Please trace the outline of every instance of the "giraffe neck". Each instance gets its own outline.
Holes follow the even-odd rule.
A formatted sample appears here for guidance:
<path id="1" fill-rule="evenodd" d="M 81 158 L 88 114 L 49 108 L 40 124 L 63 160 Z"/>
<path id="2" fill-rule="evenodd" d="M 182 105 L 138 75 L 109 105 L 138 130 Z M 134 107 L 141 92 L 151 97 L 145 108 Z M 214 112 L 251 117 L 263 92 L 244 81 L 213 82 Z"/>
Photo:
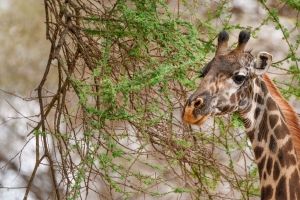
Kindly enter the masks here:
<path id="1" fill-rule="evenodd" d="M 258 166 L 261 188 L 261 199 L 300 199 L 300 175 L 298 166 L 298 162 L 292 139 L 284 117 L 279 107 L 274 100 L 261 77 L 257 77 L 250 86 L 254 94 L 251 97 L 249 106 L 244 110 L 240 111 L 240 116 L 244 122 L 247 134 L 251 141 L 254 152 L 256 162 Z"/>

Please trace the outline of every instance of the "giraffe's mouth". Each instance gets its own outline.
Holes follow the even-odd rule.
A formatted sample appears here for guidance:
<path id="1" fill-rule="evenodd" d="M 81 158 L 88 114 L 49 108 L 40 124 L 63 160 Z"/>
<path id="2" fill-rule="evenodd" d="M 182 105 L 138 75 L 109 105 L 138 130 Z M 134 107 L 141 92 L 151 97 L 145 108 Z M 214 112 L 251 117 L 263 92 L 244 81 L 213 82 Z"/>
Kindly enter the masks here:
<path id="1" fill-rule="evenodd" d="M 193 115 L 189 115 L 185 114 L 182 119 L 183 119 L 183 121 L 189 124 L 198 125 L 200 125 L 204 123 L 211 114 L 203 115 L 205 116 L 199 115 L 195 118 Z"/>
<path id="2" fill-rule="evenodd" d="M 200 125 L 204 123 L 210 115 L 211 114 L 206 114 L 208 115 L 202 116 L 197 117 L 197 120 L 192 124 L 196 125 Z"/>

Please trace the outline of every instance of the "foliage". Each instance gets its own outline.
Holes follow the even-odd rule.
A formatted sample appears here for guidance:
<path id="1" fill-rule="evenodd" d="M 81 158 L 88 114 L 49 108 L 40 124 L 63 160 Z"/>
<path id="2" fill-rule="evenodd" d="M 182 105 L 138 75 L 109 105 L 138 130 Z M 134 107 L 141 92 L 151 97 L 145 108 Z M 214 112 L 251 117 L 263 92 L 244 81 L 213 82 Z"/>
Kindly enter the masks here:
<path id="1" fill-rule="evenodd" d="M 36 164 L 25 194 L 26 199 L 36 172 L 44 159 L 48 160 L 53 177 L 53 188 L 56 199 L 136 199 L 140 198 L 179 199 L 245 199 L 259 196 L 258 171 L 250 153 L 251 147 L 244 132 L 243 124 L 236 114 L 222 118 L 214 118 L 209 126 L 194 127 L 181 122 L 180 113 L 188 93 L 197 87 L 198 72 L 209 60 L 215 50 L 215 39 L 220 30 L 225 29 L 231 33 L 244 29 L 251 29 L 253 38 L 258 38 L 258 32 L 270 23 L 275 30 L 280 30 L 289 49 L 284 59 L 275 62 L 274 67 L 285 71 L 291 77 L 290 82 L 279 82 L 286 97 L 293 95 L 299 98 L 300 92 L 298 88 L 293 87 L 294 82 L 300 82 L 297 51 L 300 43 L 298 31 L 299 23 L 295 22 L 294 27 L 287 27 L 281 22 L 280 13 L 276 8 L 288 4 L 293 11 L 298 12 L 299 8 L 297 1 L 278 1 L 275 7 L 270 6 L 264 1 L 259 2 L 260 7 L 266 11 L 266 16 L 257 27 L 233 23 L 234 13 L 229 0 L 220 0 L 216 2 L 194 4 L 188 1 L 179 1 L 176 13 L 170 2 L 159 0 L 117 0 L 112 3 L 101 3 L 97 1 L 83 2 L 79 0 L 67 1 L 45 1 L 46 15 L 46 37 L 52 43 L 44 76 L 38 88 L 38 95 L 41 112 L 41 119 L 32 132 L 36 140 Z M 47 91 L 45 85 L 50 68 L 57 69 L 58 80 L 56 90 Z M 198 14 L 198 10 L 205 11 L 205 17 Z M 287 61 L 290 66 L 289 70 L 284 68 Z M 291 42 L 296 35 L 296 42 Z"/>

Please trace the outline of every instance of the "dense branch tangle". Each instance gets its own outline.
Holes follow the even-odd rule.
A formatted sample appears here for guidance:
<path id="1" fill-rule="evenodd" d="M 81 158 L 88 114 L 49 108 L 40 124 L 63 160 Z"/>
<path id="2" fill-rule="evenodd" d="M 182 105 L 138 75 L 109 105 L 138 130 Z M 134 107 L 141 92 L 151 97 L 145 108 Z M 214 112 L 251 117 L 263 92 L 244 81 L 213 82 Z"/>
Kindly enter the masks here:
<path id="1" fill-rule="evenodd" d="M 256 179 L 255 172 L 253 180 L 234 173 L 232 162 L 229 167 L 216 161 L 215 151 L 227 149 L 239 139 L 232 135 L 231 127 L 220 130 L 220 134 L 201 134 L 190 127 L 181 123 L 179 111 L 187 95 L 186 88 L 193 89 L 195 85 L 193 79 L 195 66 L 201 65 L 208 50 L 198 44 L 198 33 L 191 24 L 172 16 L 165 2 L 145 1 L 123 1 L 111 2 L 70 0 L 66 1 L 45 1 L 47 38 L 51 43 L 49 59 L 44 76 L 38 88 L 41 111 L 41 120 L 34 132 L 37 138 L 37 147 L 42 146 L 44 151 L 37 150 L 36 171 L 42 161 L 47 158 L 53 174 L 54 192 L 57 199 L 90 199 L 94 198 L 111 199 L 138 197 L 145 198 L 152 196 L 169 198 L 175 196 L 189 195 L 192 199 L 205 197 L 214 199 L 218 197 L 222 198 L 238 189 L 245 196 L 255 195 L 253 190 Z M 58 73 L 57 91 L 48 91 L 46 85 L 48 73 Z M 225 195 L 215 191 L 219 184 L 229 188 Z M 213 140 L 220 144 L 220 147 L 207 145 Z M 216 131 L 216 127 L 204 131 L 207 133 Z M 226 135 L 236 139 L 232 141 L 226 140 Z M 240 147 L 241 150 L 246 144 L 245 140 Z M 25 199 L 30 190 L 29 183 Z M 217 124 L 222 125 L 220 119 Z M 31 181 L 35 178 L 33 173 Z M 40 145 L 39 138 L 43 141 Z"/>

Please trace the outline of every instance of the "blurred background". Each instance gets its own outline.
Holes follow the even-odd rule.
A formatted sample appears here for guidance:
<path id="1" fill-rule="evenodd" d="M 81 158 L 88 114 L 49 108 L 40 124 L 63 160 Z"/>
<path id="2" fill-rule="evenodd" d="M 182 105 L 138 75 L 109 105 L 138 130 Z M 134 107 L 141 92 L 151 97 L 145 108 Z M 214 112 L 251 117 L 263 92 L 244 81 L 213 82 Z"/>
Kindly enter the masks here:
<path id="1" fill-rule="evenodd" d="M 37 0 L 17 1 L 19 0 L 0 0 L 0 16 L 1 20 L 0 33 L 0 90 L 0 199 L 10 200 L 17 199 L 23 199 L 25 191 L 36 161 L 35 158 L 35 138 L 32 134 L 28 136 L 29 133 L 39 120 L 39 105 L 37 99 L 37 93 L 36 89 L 40 82 L 44 73 L 50 50 L 50 42 L 46 40 L 45 15 L 44 5 L 43 1 Z M 274 62 L 280 61 L 286 58 L 289 52 L 289 45 L 285 39 L 281 29 L 275 29 L 274 23 L 264 24 L 263 20 L 267 17 L 268 13 L 257 0 L 232 0 L 228 1 L 232 8 L 228 11 L 232 13 L 230 24 L 240 24 L 244 27 L 257 27 L 261 26 L 259 31 L 256 32 L 257 39 L 252 38 L 246 47 L 253 48 L 253 54 L 256 55 L 261 51 L 266 51 L 270 53 L 274 56 Z M 49 168 L 41 166 L 37 171 L 35 179 L 32 183 L 31 192 L 27 199 L 45 199 L 51 196 L 49 199 L 56 199 L 50 195 L 53 193 L 51 173 Z M 298 20 L 298 12 L 293 9 L 289 6 L 281 3 L 278 11 L 278 15 L 281 23 L 289 30 L 293 28 Z M 195 11 L 199 18 L 206 19 L 209 15 L 209 10 L 213 9 L 215 5 L 220 3 L 215 1 L 200 1 L 191 2 L 198 5 Z M 268 75 L 276 79 L 280 87 L 285 87 L 279 83 L 289 77 L 284 70 L 279 70 L 276 68 L 271 68 Z M 57 73 L 50 74 L 44 87 L 50 91 L 57 87 Z M 300 106 L 295 96 L 291 96 L 289 101 L 299 114 L 300 112 Z M 168 3 L 170 10 L 175 10 L 178 6 L 178 1 L 170 0 Z M 298 39 L 298 31 L 295 31 L 288 40 L 291 44 Z M 239 31 L 232 31 L 230 43 L 236 42 Z M 268 6 L 273 8 L 280 4 L 278 0 L 267 1 Z M 198 21 L 187 15 L 183 15 L 184 18 L 190 21 L 197 26 Z M 216 27 L 222 28 L 222 20 L 214 22 Z M 284 63 L 279 67 L 288 69 L 291 63 Z M 188 196 L 176 196 L 177 199 L 192 199 Z M 211 7 L 202 6 L 202 4 L 211 4 Z M 141 196 L 137 196 L 141 199 L 148 199 Z M 297 81 L 293 85 L 297 87 Z"/>
<path id="2" fill-rule="evenodd" d="M 34 116 L 39 114 L 39 107 L 38 102 L 33 99 L 37 96 L 36 89 L 44 72 L 48 57 L 50 45 L 45 36 L 45 14 L 43 1 L 35 0 L 24 1 L 12 0 L 0 0 L 0 15 L 1 19 L 0 34 L 0 60 L 1 64 L 0 71 L 0 144 L 0 199 L 6 199 L 10 200 L 17 199 L 23 199 L 26 185 L 27 185 L 35 163 L 35 141 L 32 142 L 32 137 L 27 137 L 27 135 L 32 129 L 32 124 L 36 124 L 32 120 L 37 119 Z M 33 188 L 36 192 L 35 198 L 28 199 L 45 199 L 39 195 L 40 191 L 46 192 L 49 187 L 47 171 L 42 172 L 37 175 L 42 177 L 43 182 L 33 182 Z M 49 81 L 50 85 L 54 83 L 51 79 Z M 33 116 L 30 120 L 26 117 Z M 52 75 L 54 81 L 57 79 Z"/>

